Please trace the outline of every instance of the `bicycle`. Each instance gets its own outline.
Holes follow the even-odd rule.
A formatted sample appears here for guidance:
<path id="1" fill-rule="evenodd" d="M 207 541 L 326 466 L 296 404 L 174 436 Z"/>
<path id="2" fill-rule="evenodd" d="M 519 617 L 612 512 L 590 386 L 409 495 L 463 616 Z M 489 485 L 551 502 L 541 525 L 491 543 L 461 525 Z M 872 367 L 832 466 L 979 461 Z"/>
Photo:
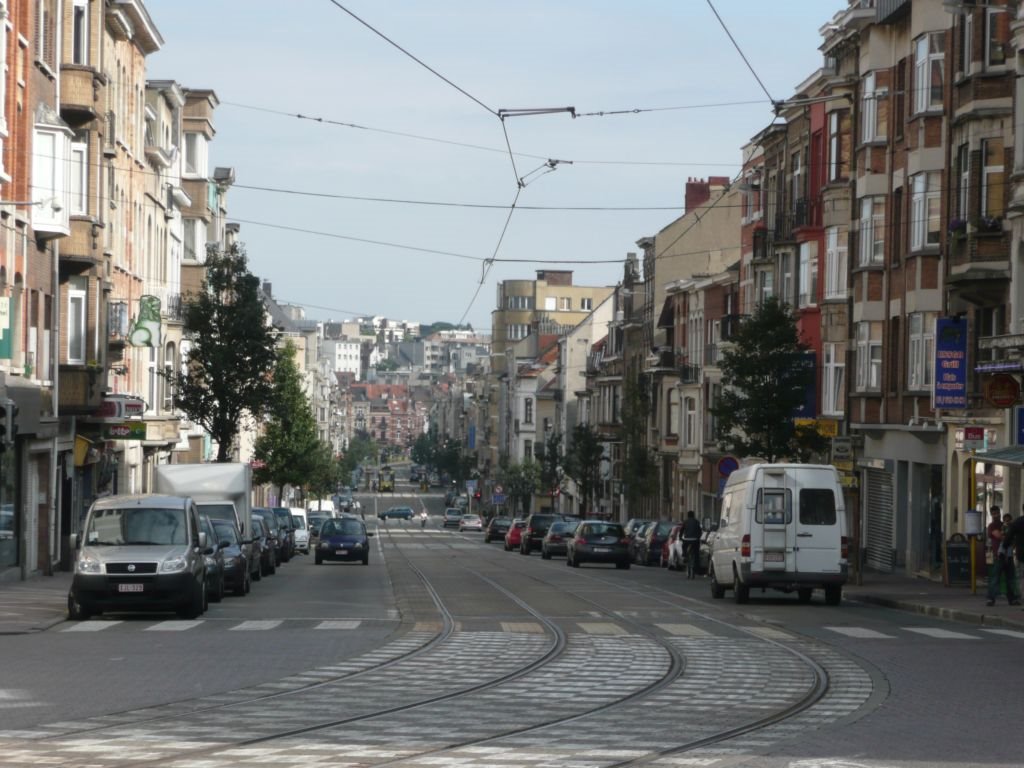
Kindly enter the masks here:
<path id="1" fill-rule="evenodd" d="M 683 540 L 683 557 L 687 579 L 691 579 L 695 578 L 697 566 L 699 544 L 699 540 Z"/>

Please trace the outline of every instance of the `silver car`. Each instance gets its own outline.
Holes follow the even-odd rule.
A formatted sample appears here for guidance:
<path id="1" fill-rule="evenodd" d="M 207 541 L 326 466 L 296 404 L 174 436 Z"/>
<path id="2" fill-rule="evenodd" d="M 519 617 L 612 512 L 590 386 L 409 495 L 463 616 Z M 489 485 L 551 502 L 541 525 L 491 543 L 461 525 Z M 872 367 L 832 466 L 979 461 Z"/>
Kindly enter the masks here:
<path id="1" fill-rule="evenodd" d="M 208 542 L 206 533 L 201 527 L 196 506 L 190 497 L 147 494 L 104 497 L 94 502 L 89 511 L 82 534 L 72 538 L 77 553 L 72 583 L 68 598 L 68 614 L 70 619 L 83 620 L 103 611 L 174 611 L 184 618 L 198 618 L 207 608 L 206 575 L 206 556 L 216 543 Z"/>

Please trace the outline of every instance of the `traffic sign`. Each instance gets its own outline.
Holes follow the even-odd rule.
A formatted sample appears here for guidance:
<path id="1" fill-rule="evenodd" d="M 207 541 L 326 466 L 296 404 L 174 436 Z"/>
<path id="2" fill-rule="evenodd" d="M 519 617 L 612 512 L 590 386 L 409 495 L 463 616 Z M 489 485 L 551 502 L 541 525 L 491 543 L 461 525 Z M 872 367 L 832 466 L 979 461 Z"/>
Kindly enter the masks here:
<path id="1" fill-rule="evenodd" d="M 503 504 L 506 502 L 507 498 L 505 494 L 497 492 L 492 494 L 491 502 L 495 505 Z"/>
<path id="2" fill-rule="evenodd" d="M 717 467 L 719 474 L 723 477 L 727 477 L 739 467 L 739 462 L 734 456 L 723 456 L 718 462 Z"/>
<path id="3" fill-rule="evenodd" d="M 500 485 L 495 485 L 494 488 L 494 494 L 500 495 L 503 494 L 503 487 Z"/>

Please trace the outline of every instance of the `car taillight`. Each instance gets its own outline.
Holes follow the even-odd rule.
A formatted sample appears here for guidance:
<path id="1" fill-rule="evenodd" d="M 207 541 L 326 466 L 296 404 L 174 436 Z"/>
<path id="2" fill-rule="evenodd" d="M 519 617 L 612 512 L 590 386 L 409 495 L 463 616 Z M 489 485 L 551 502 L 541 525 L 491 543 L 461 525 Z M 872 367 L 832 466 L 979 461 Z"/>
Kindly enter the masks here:
<path id="1" fill-rule="evenodd" d="M 630 542 L 630 537 L 626 536 L 621 539 L 620 542 L 623 545 L 628 546 Z"/>
<path id="2" fill-rule="evenodd" d="M 527 535 L 532 535 L 535 533 L 534 532 L 531 526 L 530 528 L 527 528 L 525 532 L 526 532 Z"/>
<path id="3" fill-rule="evenodd" d="M 848 559 L 849 549 L 849 542 L 847 537 L 844 535 L 841 539 L 841 558 L 845 560 Z"/>
<path id="4" fill-rule="evenodd" d="M 585 546 L 587 542 L 585 538 L 580 537 L 575 540 L 575 544 L 578 546 Z"/>
<path id="5" fill-rule="evenodd" d="M 743 535 L 741 542 L 741 557 L 751 557 L 751 546 L 750 535 Z"/>

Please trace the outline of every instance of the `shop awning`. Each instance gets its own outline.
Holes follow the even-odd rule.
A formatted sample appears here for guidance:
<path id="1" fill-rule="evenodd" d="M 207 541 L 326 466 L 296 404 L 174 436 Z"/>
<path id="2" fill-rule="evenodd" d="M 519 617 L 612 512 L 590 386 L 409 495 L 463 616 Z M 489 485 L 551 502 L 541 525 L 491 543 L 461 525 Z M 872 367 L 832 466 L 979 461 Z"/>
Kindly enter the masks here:
<path id="1" fill-rule="evenodd" d="M 976 461 L 1012 466 L 1024 466 L 1024 446 L 1012 446 L 977 454 L 974 457 Z"/>

